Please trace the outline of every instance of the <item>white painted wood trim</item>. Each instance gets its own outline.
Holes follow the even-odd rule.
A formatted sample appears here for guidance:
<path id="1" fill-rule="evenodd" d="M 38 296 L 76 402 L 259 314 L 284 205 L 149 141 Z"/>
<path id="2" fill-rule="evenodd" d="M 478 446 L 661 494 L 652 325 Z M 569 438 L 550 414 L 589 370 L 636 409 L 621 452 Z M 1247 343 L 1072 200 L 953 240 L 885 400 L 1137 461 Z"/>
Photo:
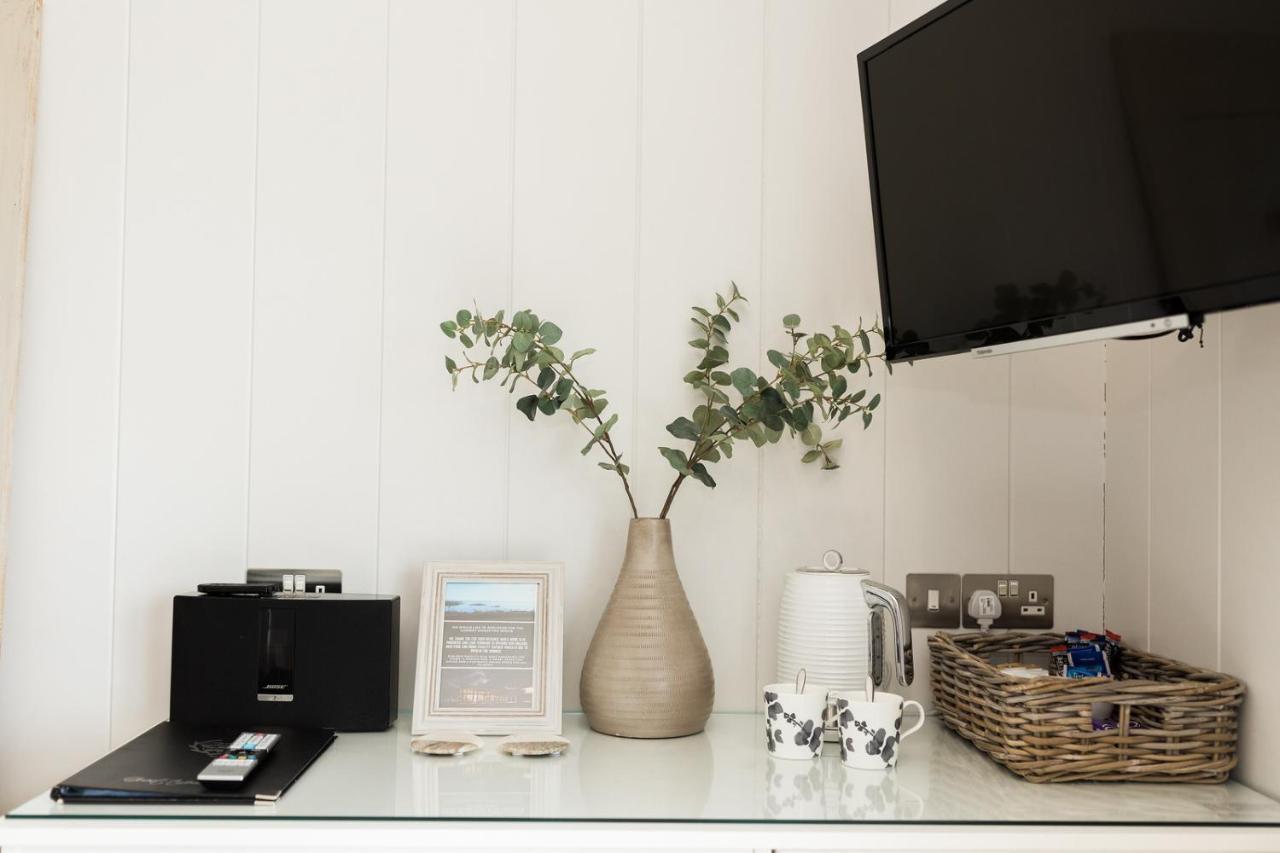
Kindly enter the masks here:
<path id="1" fill-rule="evenodd" d="M 0 0 L 0 177 L 0 274 L 0 637 L 3 631 L 4 575 L 6 559 L 12 443 L 15 414 L 30 201 L 31 169 L 35 130 L 36 88 L 38 79 L 40 26 L 43 0 Z"/>
<path id="2" fill-rule="evenodd" d="M 1009 851 L 1124 850 L 1128 853 L 1167 851 L 1274 851 L 1280 843 L 1280 830 L 1269 828 L 1101 827 L 958 825 L 943 826 L 706 824 L 558 823 L 415 821 L 297 821 L 227 820 L 0 820 L 0 841 L 6 851 L 109 849 L 198 849 L 206 850 L 289 849 L 362 850 L 459 849 L 582 850 L 679 849 L 724 850 Z"/>

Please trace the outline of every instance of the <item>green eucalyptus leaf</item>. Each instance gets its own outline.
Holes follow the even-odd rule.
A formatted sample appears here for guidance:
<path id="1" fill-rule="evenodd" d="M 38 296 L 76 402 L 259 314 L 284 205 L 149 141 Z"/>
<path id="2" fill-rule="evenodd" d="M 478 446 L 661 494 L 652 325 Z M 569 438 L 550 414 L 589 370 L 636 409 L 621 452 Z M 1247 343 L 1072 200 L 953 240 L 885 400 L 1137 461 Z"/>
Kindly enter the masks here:
<path id="1" fill-rule="evenodd" d="M 699 462 L 692 466 L 690 470 L 690 475 L 704 485 L 710 488 L 716 488 L 716 483 L 703 464 Z"/>
<path id="2" fill-rule="evenodd" d="M 495 357 L 490 357 L 485 364 L 483 374 L 483 378 L 486 380 L 492 379 L 498 372 L 500 367 L 498 359 Z"/>
<path id="3" fill-rule="evenodd" d="M 869 354 L 871 351 L 871 347 L 869 338 L 866 332 L 860 329 L 857 334 L 860 343 L 864 352 Z"/>
<path id="4" fill-rule="evenodd" d="M 810 413 L 806 411 L 805 407 L 801 406 L 792 410 L 792 425 L 795 429 L 803 431 L 812 423 L 812 418 Z"/>
<path id="5" fill-rule="evenodd" d="M 455 338 L 457 330 L 457 324 L 453 321 L 449 320 L 441 323 L 440 328 L 445 335 L 450 338 Z"/>
<path id="6" fill-rule="evenodd" d="M 539 388 L 545 390 L 553 384 L 556 378 L 555 372 L 548 367 L 542 367 L 538 375 L 536 382 Z"/>
<path id="7" fill-rule="evenodd" d="M 689 346 L 700 349 L 707 349 L 709 345 L 708 341 L 704 338 L 696 338 L 698 339 L 693 339 L 688 342 Z"/>
<path id="8" fill-rule="evenodd" d="M 595 348 L 586 348 L 574 352 L 570 358 L 570 362 L 575 362 L 580 358 L 588 356 L 596 352 Z"/>
<path id="9" fill-rule="evenodd" d="M 520 331 L 513 336 L 512 345 L 516 351 L 523 354 L 528 352 L 532 347 L 534 343 L 534 337 L 532 333 L 527 331 Z"/>
<path id="10" fill-rule="evenodd" d="M 747 367 L 739 367 L 732 372 L 731 377 L 732 383 L 736 390 L 744 397 L 748 397 L 752 395 L 756 392 L 755 384 L 757 378 L 753 370 Z"/>
<path id="11" fill-rule="evenodd" d="M 541 412 L 546 415 L 552 415 L 557 411 L 558 407 L 555 400 L 549 397 L 543 396 L 538 399 L 538 407 Z"/>
<path id="12" fill-rule="evenodd" d="M 691 474 L 688 464 L 688 459 L 684 452 L 677 449 L 665 447 L 658 447 L 660 453 L 676 471 L 687 476 Z"/>
<path id="13" fill-rule="evenodd" d="M 862 418 L 864 430 L 869 427 L 872 421 L 872 414 L 865 410 L 862 414 Z"/>
<path id="14" fill-rule="evenodd" d="M 785 329 L 793 329 L 799 326 L 801 322 L 801 318 L 796 314 L 786 314 L 782 321 Z"/>
<path id="15" fill-rule="evenodd" d="M 615 466 L 612 464 L 604 462 L 598 462 L 597 465 L 604 470 L 613 471 L 615 470 Z"/>
<path id="16" fill-rule="evenodd" d="M 556 325 L 550 321 L 544 321 L 538 329 L 538 333 L 542 338 L 544 343 L 548 345 L 555 344 L 562 336 L 562 330 Z"/>
<path id="17" fill-rule="evenodd" d="M 516 404 L 517 409 L 523 413 L 531 421 L 535 420 L 538 406 L 538 395 L 529 395 L 519 399 Z"/>
<path id="18" fill-rule="evenodd" d="M 822 450 L 814 449 L 804 453 L 801 459 L 802 463 L 811 463 L 822 457 Z"/>
<path id="19" fill-rule="evenodd" d="M 472 320 L 472 315 L 470 311 L 466 309 L 460 309 L 456 315 L 456 322 L 459 327 L 464 327 L 470 324 Z"/>
<path id="20" fill-rule="evenodd" d="M 447 371 L 451 374 L 457 373 L 457 366 L 455 360 L 449 356 L 445 356 L 445 364 Z"/>
<path id="21" fill-rule="evenodd" d="M 790 364 L 790 359 L 782 353 L 776 350 L 768 350 L 767 357 L 771 364 L 780 369 L 788 368 Z"/>
<path id="22" fill-rule="evenodd" d="M 725 386 L 731 384 L 731 375 L 723 371 L 713 371 L 711 375 L 711 380 L 718 385 Z"/>
<path id="23" fill-rule="evenodd" d="M 867 409 L 873 411 L 877 408 L 881 400 L 881 395 L 877 393 L 872 398 L 867 405 Z"/>
<path id="24" fill-rule="evenodd" d="M 780 392 L 776 388 L 768 387 L 760 392 L 760 397 L 764 406 L 764 411 L 766 415 L 773 414 L 786 410 L 788 407 Z"/>
<path id="25" fill-rule="evenodd" d="M 675 437 L 678 438 L 691 441 L 697 441 L 701 433 L 697 426 L 688 418 L 681 416 L 666 426 L 667 431 Z"/>
<path id="26" fill-rule="evenodd" d="M 822 431 L 819 425 L 815 423 L 810 423 L 801 431 L 801 439 L 806 445 L 813 446 L 820 444 L 822 437 Z"/>

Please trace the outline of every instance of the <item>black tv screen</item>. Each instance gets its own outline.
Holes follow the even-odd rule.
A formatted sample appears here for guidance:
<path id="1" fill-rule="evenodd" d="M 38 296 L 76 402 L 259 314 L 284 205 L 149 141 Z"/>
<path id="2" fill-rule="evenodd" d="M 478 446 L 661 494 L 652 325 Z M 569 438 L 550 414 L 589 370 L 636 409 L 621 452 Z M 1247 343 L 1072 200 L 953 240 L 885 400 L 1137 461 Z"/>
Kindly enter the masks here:
<path id="1" fill-rule="evenodd" d="M 1183 313 L 1190 315 L 1280 299 L 1280 0 L 952 0 L 858 55 L 886 340 L 890 359 L 915 358 Z"/>

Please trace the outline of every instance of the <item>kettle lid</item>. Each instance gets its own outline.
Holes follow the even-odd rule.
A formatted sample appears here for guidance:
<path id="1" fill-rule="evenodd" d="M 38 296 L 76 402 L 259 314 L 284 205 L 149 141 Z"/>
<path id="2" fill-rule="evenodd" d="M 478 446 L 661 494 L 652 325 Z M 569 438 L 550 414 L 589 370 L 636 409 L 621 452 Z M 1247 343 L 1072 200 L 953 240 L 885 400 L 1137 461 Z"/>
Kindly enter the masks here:
<path id="1" fill-rule="evenodd" d="M 823 553 L 821 566 L 800 566 L 797 571 L 803 573 L 826 574 L 843 574 L 848 575 L 869 574 L 869 570 L 855 567 L 845 567 L 842 554 L 834 549 L 830 549 Z"/>

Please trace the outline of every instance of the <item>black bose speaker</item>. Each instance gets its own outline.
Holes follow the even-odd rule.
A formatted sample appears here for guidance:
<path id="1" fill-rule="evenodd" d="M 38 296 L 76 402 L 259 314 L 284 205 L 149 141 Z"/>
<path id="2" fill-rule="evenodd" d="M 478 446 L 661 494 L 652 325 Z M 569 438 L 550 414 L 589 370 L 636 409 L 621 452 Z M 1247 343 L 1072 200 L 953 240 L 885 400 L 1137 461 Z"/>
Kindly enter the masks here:
<path id="1" fill-rule="evenodd" d="M 398 695 L 399 597 L 347 594 L 309 594 L 260 597 L 177 595 L 174 599 L 170 699 L 170 721 L 251 728 L 268 725 L 355 731 L 386 730 L 395 720 Z"/>

